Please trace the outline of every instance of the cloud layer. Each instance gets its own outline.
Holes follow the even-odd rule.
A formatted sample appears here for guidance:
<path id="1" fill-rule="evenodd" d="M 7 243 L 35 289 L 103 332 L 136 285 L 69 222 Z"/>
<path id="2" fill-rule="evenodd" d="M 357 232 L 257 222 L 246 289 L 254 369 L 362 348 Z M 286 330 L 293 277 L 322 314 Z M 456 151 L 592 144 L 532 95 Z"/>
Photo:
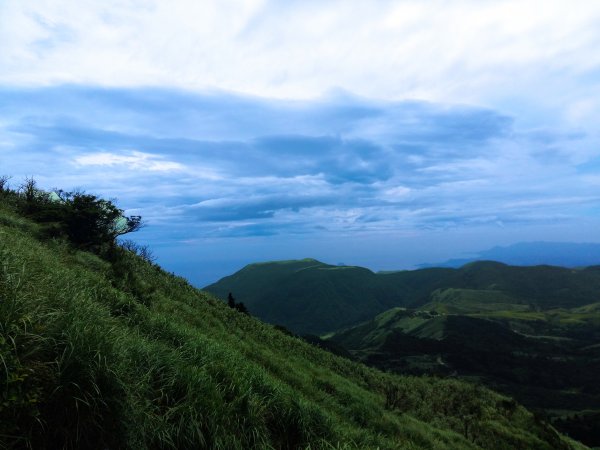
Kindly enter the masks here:
<path id="1" fill-rule="evenodd" d="M 579 121 L 598 113 L 600 46 L 600 4 L 594 0 L 579 0 L 576 5 L 560 0 L 504 0 L 492 1 L 466 0 L 419 0 L 351 2 L 336 0 L 326 2 L 249 0 L 245 1 L 209 1 L 107 0 L 102 2 L 63 0 L 27 2 L 7 0 L 0 3 L 0 84 L 41 85 L 71 83 L 110 86 L 170 86 L 190 90 L 214 88 L 273 98 L 313 98 L 336 86 L 371 98 L 390 99 L 417 98 L 430 101 L 495 105 L 505 102 L 520 103 L 521 108 L 551 108 L 564 119 Z"/>
<path id="2" fill-rule="evenodd" d="M 418 102 L 376 102 L 341 93 L 313 101 L 271 101 L 216 92 L 204 94 L 154 89 L 109 89 L 64 87 L 0 91 L 3 121 L 0 130 L 0 149 L 3 171 L 20 176 L 35 174 L 45 186 L 82 187 L 118 198 L 123 205 L 145 215 L 151 223 L 169 230 L 170 239 L 189 240 L 212 237 L 436 230 L 485 225 L 496 226 L 578 220 L 583 215 L 593 216 L 600 197 L 597 193 L 598 142 L 585 133 L 568 130 L 519 129 L 514 118 L 489 109 Z"/>

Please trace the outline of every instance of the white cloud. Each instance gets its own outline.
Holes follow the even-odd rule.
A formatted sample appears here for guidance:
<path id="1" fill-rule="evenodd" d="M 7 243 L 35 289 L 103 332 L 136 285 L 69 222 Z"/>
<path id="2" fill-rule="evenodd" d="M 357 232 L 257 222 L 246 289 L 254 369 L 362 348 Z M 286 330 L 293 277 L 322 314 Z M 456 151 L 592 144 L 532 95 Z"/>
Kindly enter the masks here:
<path id="1" fill-rule="evenodd" d="M 165 172 L 180 171 L 184 169 L 183 165 L 179 163 L 171 161 L 167 161 L 162 158 L 155 155 L 148 154 L 137 151 L 132 151 L 127 155 L 103 152 L 88 154 L 74 158 L 74 162 L 80 166 L 103 166 L 114 167 L 125 166 L 129 170 L 138 170 L 154 172 Z"/>
<path id="2" fill-rule="evenodd" d="M 390 188 L 383 191 L 381 196 L 384 200 L 393 201 L 397 200 L 404 199 L 410 195 L 413 190 L 409 188 L 404 186 L 395 186 Z"/>
<path id="3" fill-rule="evenodd" d="M 313 2 L 217 1 L 176 0 L 168 2 L 153 0 L 104 1 L 78 0 L 31 1 L 7 0 L 0 7 L 0 84 L 49 84 L 69 82 L 106 85 L 163 85 L 192 89 L 219 88 L 270 97 L 309 98 L 338 86 L 362 95 L 380 98 L 422 98 L 427 100 L 492 104 L 508 97 L 559 109 L 575 95 L 587 98 L 600 91 L 600 76 L 592 74 L 600 68 L 600 3 L 594 0 L 580 0 L 575 4 L 562 0 L 434 1 Z M 579 108 L 576 115 L 587 110 Z"/>

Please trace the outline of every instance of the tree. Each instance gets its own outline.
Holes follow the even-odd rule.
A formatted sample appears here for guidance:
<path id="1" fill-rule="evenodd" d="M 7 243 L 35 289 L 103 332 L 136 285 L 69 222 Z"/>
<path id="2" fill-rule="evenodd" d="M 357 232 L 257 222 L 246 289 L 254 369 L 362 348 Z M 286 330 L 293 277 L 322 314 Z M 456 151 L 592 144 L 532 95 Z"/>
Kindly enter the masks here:
<path id="1" fill-rule="evenodd" d="M 153 263 L 157 260 L 153 253 L 148 246 L 139 244 L 131 240 L 122 240 L 119 245 L 124 249 L 140 257 L 149 263 Z"/>
<path id="2" fill-rule="evenodd" d="M 109 201 L 97 198 L 96 196 L 82 193 L 75 193 L 66 201 L 67 213 L 65 219 L 66 231 L 71 241 L 77 245 L 83 247 L 91 248 L 105 244 L 113 244 L 117 236 L 115 228 L 115 222 L 122 216 L 122 211 Z"/>
<path id="3" fill-rule="evenodd" d="M 235 299 L 232 294 L 233 293 L 229 292 L 228 297 L 228 305 L 230 308 L 235 309 L 240 312 L 249 315 L 249 313 L 243 302 L 236 303 Z"/>
<path id="4" fill-rule="evenodd" d="M 6 175 L 1 175 L 0 178 L 0 192 L 4 192 L 9 191 L 9 183 L 8 183 L 11 178 L 10 176 Z"/>
<path id="5" fill-rule="evenodd" d="M 228 297 L 228 306 L 231 308 L 235 308 L 236 306 L 235 300 L 231 292 L 229 292 Z"/>
<path id="6" fill-rule="evenodd" d="M 238 302 L 240 303 L 235 304 L 235 309 L 238 311 L 247 315 L 249 315 L 249 313 L 243 302 Z"/>
<path id="7" fill-rule="evenodd" d="M 46 222 L 57 222 L 71 242 L 79 247 L 98 252 L 104 247 L 114 247 L 117 237 L 140 229 L 144 225 L 140 216 L 125 216 L 122 211 L 112 201 L 99 198 L 93 195 L 82 192 L 69 192 L 58 190 L 54 192 L 59 200 L 51 201 L 48 194 L 36 196 L 41 199 L 41 211 L 36 212 L 39 220 Z M 30 182 L 26 184 L 25 195 L 36 186 Z"/>
<path id="8" fill-rule="evenodd" d="M 5 197 L 10 195 L 14 208 L 29 218 L 41 224 L 44 236 L 51 238 L 66 238 L 73 244 L 82 249 L 89 250 L 106 257 L 115 249 L 117 237 L 136 231 L 145 226 L 140 215 L 125 216 L 124 211 L 120 209 L 110 200 L 105 200 L 81 191 L 70 192 L 59 190 L 48 192 L 38 188 L 37 184 L 33 177 L 28 177 L 22 182 L 17 191 L 11 191 L 8 186 L 9 176 L 0 175 L 0 192 Z M 148 249 L 140 247 L 136 253 L 148 261 L 152 261 L 153 257 Z"/>
<path id="9" fill-rule="evenodd" d="M 26 202 L 31 203 L 39 197 L 39 189 L 37 188 L 37 184 L 33 177 L 27 177 L 18 190 L 24 195 Z"/>

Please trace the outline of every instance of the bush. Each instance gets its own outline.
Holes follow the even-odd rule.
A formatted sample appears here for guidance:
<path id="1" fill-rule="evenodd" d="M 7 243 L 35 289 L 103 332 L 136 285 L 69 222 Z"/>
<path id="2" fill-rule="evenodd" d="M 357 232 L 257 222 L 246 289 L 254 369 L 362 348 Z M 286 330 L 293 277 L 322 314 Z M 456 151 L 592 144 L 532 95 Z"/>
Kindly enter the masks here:
<path id="1" fill-rule="evenodd" d="M 3 202 L 7 205 L 11 204 L 16 211 L 42 225 L 42 233 L 45 238 L 66 238 L 78 248 L 107 256 L 115 246 L 117 237 L 137 230 L 143 226 L 141 216 L 125 216 L 123 210 L 119 209 L 112 201 L 99 198 L 94 195 L 81 192 L 68 192 L 60 190 L 49 193 L 38 188 L 36 182 L 33 178 L 26 178 L 17 191 L 10 190 L 8 184 L 9 176 L 0 176 L 0 191 L 4 197 Z M 152 254 L 145 248 L 142 257 L 150 261 Z"/>

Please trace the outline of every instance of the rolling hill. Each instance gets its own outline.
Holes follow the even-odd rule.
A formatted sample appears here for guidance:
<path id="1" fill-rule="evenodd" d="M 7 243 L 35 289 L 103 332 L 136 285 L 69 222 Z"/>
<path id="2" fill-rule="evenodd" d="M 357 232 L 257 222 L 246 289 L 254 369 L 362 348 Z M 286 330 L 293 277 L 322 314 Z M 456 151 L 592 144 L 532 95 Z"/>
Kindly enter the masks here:
<path id="1" fill-rule="evenodd" d="M 303 334 L 310 333 L 317 334 L 333 329 L 349 325 L 372 317 L 374 311 L 384 310 L 394 305 L 394 301 L 378 282 L 376 274 L 364 268 L 347 266 L 331 266 L 312 259 L 306 259 L 297 261 L 283 261 L 248 265 L 241 270 L 203 289 L 225 299 L 230 291 L 235 297 L 246 304 L 252 314 L 267 322 L 282 325 L 295 332 Z"/>
<path id="2" fill-rule="evenodd" d="M 517 267 L 490 261 L 481 261 L 468 264 L 458 269 L 448 268 L 432 268 L 409 271 L 374 273 L 364 268 L 349 266 L 332 266 L 310 259 L 298 261 L 288 261 L 253 264 L 204 288 L 218 297 L 226 298 L 229 292 L 245 304 L 254 315 L 268 322 L 282 325 L 299 334 L 322 334 L 350 326 L 372 318 L 379 313 L 396 306 L 416 308 L 435 300 L 443 290 L 447 296 L 450 288 L 461 290 L 463 298 L 467 292 L 489 301 L 511 304 L 511 308 L 522 309 L 572 308 L 598 302 L 600 298 L 600 266 L 577 269 L 548 266 Z"/>
<path id="3" fill-rule="evenodd" d="M 1 191 L 0 204 L 0 448 L 161 449 L 478 449 L 572 449 L 585 448 L 559 433 L 511 399 L 476 385 L 455 380 L 400 376 L 386 373 L 333 355 L 228 306 L 151 263 L 143 252 L 131 245 L 126 248 L 115 246 L 109 221 L 102 224 L 93 218 L 105 216 L 103 204 L 91 196 L 82 208 L 80 203 L 50 204 L 43 192 L 33 191 L 31 197 L 10 191 Z M 83 236 L 80 221 L 93 225 Z"/>

